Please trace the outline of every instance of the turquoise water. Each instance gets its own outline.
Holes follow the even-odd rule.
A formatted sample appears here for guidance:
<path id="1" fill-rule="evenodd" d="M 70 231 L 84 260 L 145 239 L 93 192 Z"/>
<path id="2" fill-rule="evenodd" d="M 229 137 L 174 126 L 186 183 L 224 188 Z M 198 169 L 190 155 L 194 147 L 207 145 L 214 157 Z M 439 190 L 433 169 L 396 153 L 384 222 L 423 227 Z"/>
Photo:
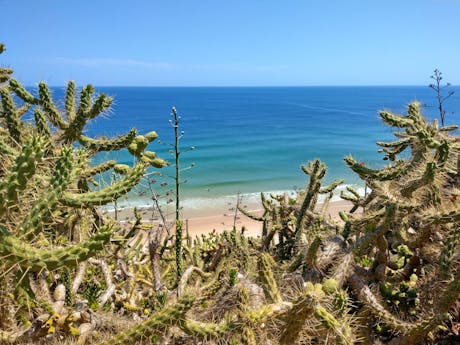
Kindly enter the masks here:
<path id="1" fill-rule="evenodd" d="M 272 191 L 294 190 L 304 186 L 308 179 L 300 170 L 300 164 L 320 157 L 329 167 L 326 183 L 338 178 L 344 178 L 346 184 L 360 185 L 360 181 L 344 164 L 343 157 L 350 154 L 371 167 L 380 167 L 383 162 L 374 141 L 392 139 L 392 130 L 382 124 L 378 116 L 378 110 L 389 109 L 403 114 L 408 103 L 416 99 L 425 104 L 424 111 L 430 118 L 437 117 L 435 95 L 427 86 L 415 87 L 220 87 L 216 88 L 156 87 L 97 87 L 98 92 L 104 92 L 115 97 L 114 106 L 108 115 L 92 122 L 88 129 L 89 136 L 104 135 L 112 136 L 123 133 L 135 126 L 141 134 L 155 129 L 163 143 L 173 143 L 173 130 L 169 123 L 171 106 L 175 106 L 181 117 L 181 128 L 185 133 L 181 143 L 183 150 L 181 157 L 183 167 L 195 162 L 194 168 L 183 172 L 183 197 L 191 204 L 213 201 L 217 197 Z M 445 104 L 445 108 L 454 115 L 447 114 L 447 123 L 455 123 L 460 115 L 460 88 L 451 87 L 456 93 Z M 130 197 L 129 202 L 137 204 L 149 204 L 148 185 L 144 182 Z M 158 181 L 152 185 L 167 200 L 170 196 L 164 195 L 173 182 L 164 176 L 150 176 Z M 169 146 L 155 142 L 149 148 L 171 162 L 173 158 L 168 152 Z M 132 158 L 127 152 L 121 151 L 114 155 L 122 163 L 132 163 Z M 54 97 L 62 99 L 63 89 L 55 88 Z M 163 175 L 173 174 L 172 168 L 163 170 Z M 169 186 L 160 187 L 161 183 L 166 181 Z M 191 151 L 186 149 L 192 146 L 196 148 Z M 114 158 L 105 156 L 99 159 Z"/>

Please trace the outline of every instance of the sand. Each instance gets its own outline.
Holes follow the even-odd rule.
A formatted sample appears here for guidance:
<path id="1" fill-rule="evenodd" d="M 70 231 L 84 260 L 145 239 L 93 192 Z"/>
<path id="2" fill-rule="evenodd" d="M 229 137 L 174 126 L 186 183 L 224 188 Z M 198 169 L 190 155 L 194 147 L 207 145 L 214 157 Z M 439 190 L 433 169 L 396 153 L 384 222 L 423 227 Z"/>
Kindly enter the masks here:
<path id="1" fill-rule="evenodd" d="M 200 211 L 188 212 L 184 209 L 183 216 L 184 226 L 188 231 L 190 236 L 194 237 L 197 235 L 208 233 L 214 230 L 218 232 L 232 229 L 234 225 L 235 219 L 234 215 L 235 211 L 231 211 L 223 209 L 219 210 L 214 208 Z M 235 225 L 239 229 L 245 226 L 247 235 L 256 237 L 260 235 L 262 230 L 262 222 L 256 221 L 251 219 L 239 212 L 238 211 Z M 334 201 L 329 203 L 327 210 L 325 212 L 325 216 L 334 219 L 338 219 L 339 212 L 345 210 L 350 210 L 352 206 L 350 202 L 346 201 Z M 133 210 L 128 208 L 118 212 L 118 219 L 122 222 L 126 222 L 133 219 Z M 258 215 L 262 214 L 264 210 L 255 208 L 256 204 L 249 208 L 251 213 Z M 141 213 L 145 222 L 153 222 L 149 217 L 149 212 L 145 210 Z M 168 221 L 172 223 L 173 217 L 169 217 Z M 157 220 L 153 220 L 154 224 L 160 222 Z M 322 205 L 318 204 L 318 209 L 321 209 Z"/>

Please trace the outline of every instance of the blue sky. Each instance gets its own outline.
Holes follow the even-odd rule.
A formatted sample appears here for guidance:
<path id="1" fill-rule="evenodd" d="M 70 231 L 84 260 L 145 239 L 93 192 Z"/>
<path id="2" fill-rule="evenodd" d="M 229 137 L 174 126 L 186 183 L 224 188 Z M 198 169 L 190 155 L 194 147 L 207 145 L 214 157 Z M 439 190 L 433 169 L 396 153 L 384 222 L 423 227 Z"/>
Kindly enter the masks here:
<path id="1" fill-rule="evenodd" d="M 434 68 L 439 68 L 452 84 L 460 84 L 460 1 L 456 0 L 347 0 L 314 1 L 306 0 L 181 0 L 133 0 L 129 1 L 83 0 L 76 1 L 54 0 L 31 1 L 19 0 L 0 0 L 0 39 L 8 50 L 0 56 L 0 64 L 15 68 L 15 77 L 30 86 L 43 79 L 53 85 L 62 85 L 72 78 L 79 84 L 91 83 L 95 85 L 182 86 L 359 85 L 426 85 Z"/>

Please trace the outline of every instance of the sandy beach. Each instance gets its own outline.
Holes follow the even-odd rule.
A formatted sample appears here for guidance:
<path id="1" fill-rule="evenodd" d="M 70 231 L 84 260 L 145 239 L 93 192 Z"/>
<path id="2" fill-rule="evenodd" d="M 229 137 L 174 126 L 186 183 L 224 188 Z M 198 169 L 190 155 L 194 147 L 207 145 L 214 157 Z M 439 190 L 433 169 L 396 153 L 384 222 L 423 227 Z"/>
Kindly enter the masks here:
<path id="1" fill-rule="evenodd" d="M 235 218 L 235 211 L 230 211 L 227 209 L 212 208 L 212 209 L 197 211 L 183 210 L 182 217 L 185 227 L 188 231 L 190 236 L 194 237 L 197 235 L 208 233 L 214 230 L 218 232 L 233 229 Z M 256 237 L 260 235 L 262 228 L 262 223 L 249 218 L 240 212 L 237 212 L 236 223 L 237 228 L 245 227 L 247 235 Z M 339 211 L 348 210 L 352 207 L 350 202 L 341 200 L 330 202 L 324 215 L 333 219 L 339 219 Z M 118 219 L 122 222 L 127 222 L 133 219 L 133 209 L 128 208 L 118 211 Z M 253 207 L 246 208 L 252 213 L 256 215 L 261 215 L 264 211 L 256 205 L 250 205 Z M 152 222 L 152 219 L 148 217 L 148 210 L 140 211 L 145 222 Z M 167 221 L 172 223 L 173 217 L 169 216 Z M 318 209 L 322 209 L 322 204 L 318 204 Z M 158 223 L 160 220 L 154 220 L 153 223 Z M 113 216 L 114 212 L 108 212 Z"/>

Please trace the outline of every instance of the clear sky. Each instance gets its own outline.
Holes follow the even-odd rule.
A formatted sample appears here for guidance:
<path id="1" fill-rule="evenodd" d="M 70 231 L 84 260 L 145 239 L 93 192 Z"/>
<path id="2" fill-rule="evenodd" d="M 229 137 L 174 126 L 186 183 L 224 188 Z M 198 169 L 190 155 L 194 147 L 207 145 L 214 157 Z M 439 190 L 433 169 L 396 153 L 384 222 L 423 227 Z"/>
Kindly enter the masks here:
<path id="1" fill-rule="evenodd" d="M 0 0 L 0 41 L 6 45 L 7 51 L 0 56 L 0 64 L 15 68 L 15 77 L 30 86 L 43 79 L 52 85 L 62 85 L 72 78 L 79 84 L 91 83 L 95 85 L 182 86 L 357 85 L 426 85 L 433 70 L 437 67 L 452 84 L 460 84 L 460 0 L 277 0 L 132 0 L 128 1 L 88 0 Z"/>

